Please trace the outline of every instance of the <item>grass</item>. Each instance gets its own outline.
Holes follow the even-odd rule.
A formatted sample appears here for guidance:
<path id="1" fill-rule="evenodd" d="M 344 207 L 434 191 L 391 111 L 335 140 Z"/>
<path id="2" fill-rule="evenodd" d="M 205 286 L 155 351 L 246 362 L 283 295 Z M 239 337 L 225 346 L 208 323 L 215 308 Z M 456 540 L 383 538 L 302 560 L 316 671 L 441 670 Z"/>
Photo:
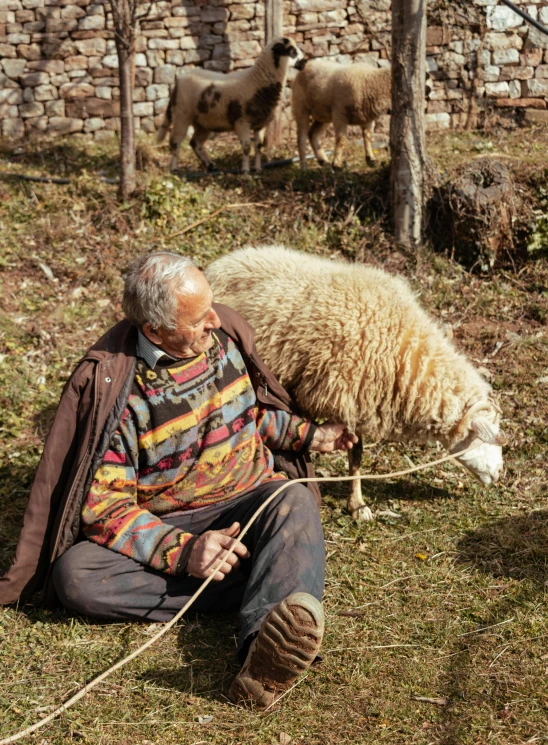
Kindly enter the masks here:
<path id="1" fill-rule="evenodd" d="M 0 180 L 0 416 L 0 566 L 7 566 L 13 555 L 32 478 L 63 383 L 85 348 L 119 318 L 123 274 L 134 255 L 162 247 L 194 255 L 203 265 L 224 252 L 248 243 L 279 241 L 303 250 L 372 263 L 406 274 L 433 315 L 453 327 L 456 342 L 490 378 L 501 399 L 510 444 L 506 449 L 506 474 L 501 485 L 484 489 L 451 463 L 401 480 L 367 483 L 363 489 L 377 510 L 399 513 L 402 517 L 381 516 L 372 524 L 356 526 L 345 512 L 346 487 L 342 484 L 324 489 L 323 517 L 327 551 L 325 661 L 265 715 L 242 710 L 227 701 L 227 690 L 238 668 L 235 651 L 236 616 L 205 617 L 190 613 L 175 630 L 32 739 L 44 745 L 77 741 L 109 745 L 243 745 L 291 742 L 295 745 L 375 744 L 406 745 L 512 745 L 548 741 L 548 626 L 545 606 L 548 575 L 547 443 L 548 383 L 539 381 L 548 375 L 548 263 L 541 249 L 536 260 L 503 264 L 491 275 L 471 275 L 449 259 L 426 250 L 414 257 L 393 248 L 386 216 L 388 172 L 385 154 L 376 170 L 364 168 L 361 147 L 350 146 L 347 167 L 336 173 L 313 167 L 303 174 L 295 168 L 268 171 L 261 179 L 226 176 L 185 183 L 161 170 L 168 154 L 143 144 L 139 191 L 129 204 L 117 205 L 114 187 L 97 179 L 116 175 L 115 149 L 93 146 L 74 138 L 14 147 L 0 145 L 1 172 L 71 177 L 67 186 L 22 182 L 6 176 Z M 0 608 L 0 739 L 39 719 L 96 675 L 148 639 L 154 628 L 136 624 L 94 624 L 60 609 Z M 492 132 L 432 136 L 428 150 L 444 175 L 486 152 L 504 157 L 535 210 L 545 213 L 547 135 L 541 130 Z M 384 444 L 365 450 L 364 470 L 387 472 L 439 457 L 438 448 Z M 335 455 L 319 457 L 319 469 L 331 474 L 346 473 L 345 458 Z M 172 235 L 234 202 L 268 205 L 226 210 L 179 236 Z M 217 146 L 220 164 L 231 168 L 239 160 L 234 146 Z M 182 151 L 182 166 L 197 168 L 188 149 Z"/>

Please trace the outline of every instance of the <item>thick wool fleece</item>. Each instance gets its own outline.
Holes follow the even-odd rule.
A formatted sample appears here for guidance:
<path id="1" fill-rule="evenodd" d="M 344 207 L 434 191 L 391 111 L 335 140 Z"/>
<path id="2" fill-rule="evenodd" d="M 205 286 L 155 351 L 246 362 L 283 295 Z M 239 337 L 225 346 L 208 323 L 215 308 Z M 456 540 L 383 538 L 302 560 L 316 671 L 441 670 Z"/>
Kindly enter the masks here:
<path id="1" fill-rule="evenodd" d="M 309 421 L 282 411 L 260 408 L 240 353 L 233 341 L 222 331 L 216 331 L 211 349 L 190 360 L 158 364 L 152 371 L 142 359 L 138 362 L 133 388 L 120 425 L 96 474 L 82 512 L 83 532 L 88 539 L 132 558 L 140 563 L 170 574 L 181 573 L 186 562 L 188 543 L 193 536 L 161 521 L 161 516 L 182 510 L 187 511 L 236 497 L 270 480 L 284 477 L 274 472 L 272 450 L 284 449 L 296 451 L 308 446 L 315 428 Z"/>
<path id="2" fill-rule="evenodd" d="M 308 61 L 303 69 L 297 74 L 292 89 L 292 106 L 294 115 L 298 122 L 303 115 L 321 123 L 336 122 L 364 126 L 389 110 L 391 103 L 391 68 L 375 68 L 362 62 L 346 65 L 320 59 Z"/>
<path id="3" fill-rule="evenodd" d="M 448 448 L 456 442 L 458 424 L 471 404 L 489 397 L 490 387 L 464 356 L 458 352 L 439 326 L 420 305 L 407 282 L 378 269 L 358 264 L 346 264 L 290 250 L 280 245 L 238 250 L 215 261 L 205 272 L 217 299 L 236 309 L 255 328 L 258 351 L 285 386 L 292 390 L 302 411 L 314 418 L 330 418 L 348 423 L 357 433 L 373 439 L 412 440 L 438 439 Z"/>

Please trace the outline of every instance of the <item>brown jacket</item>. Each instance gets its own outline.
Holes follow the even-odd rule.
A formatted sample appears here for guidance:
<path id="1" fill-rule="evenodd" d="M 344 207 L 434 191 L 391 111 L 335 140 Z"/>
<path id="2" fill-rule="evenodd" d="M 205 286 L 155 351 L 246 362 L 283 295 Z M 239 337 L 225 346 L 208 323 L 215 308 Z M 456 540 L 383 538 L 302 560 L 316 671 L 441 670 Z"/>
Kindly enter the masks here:
<path id="1" fill-rule="evenodd" d="M 13 565 L 0 579 L 0 605 L 18 601 L 53 602 L 55 598 L 49 579 L 49 571 L 54 561 L 73 545 L 79 534 L 82 501 L 125 408 L 134 375 L 137 330 L 126 319 L 115 325 L 84 355 L 64 387 L 57 412 L 39 464 L 24 517 L 24 522 Z M 291 397 L 261 360 L 255 348 L 253 330 L 243 318 L 227 306 L 215 304 L 223 329 L 238 344 L 258 399 L 263 404 L 287 411 L 297 412 L 297 407 Z M 290 478 L 314 476 L 308 454 L 295 455 L 278 453 L 275 457 L 277 467 L 284 470 Z M 316 484 L 310 484 L 318 501 L 320 497 Z"/>

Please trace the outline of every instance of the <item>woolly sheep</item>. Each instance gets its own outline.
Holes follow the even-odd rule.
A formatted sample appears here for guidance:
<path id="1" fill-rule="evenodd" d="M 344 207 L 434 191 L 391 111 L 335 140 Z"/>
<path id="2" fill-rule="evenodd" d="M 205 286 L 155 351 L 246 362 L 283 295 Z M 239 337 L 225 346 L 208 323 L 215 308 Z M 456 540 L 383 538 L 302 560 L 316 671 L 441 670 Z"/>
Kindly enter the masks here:
<path id="1" fill-rule="evenodd" d="M 234 131 L 240 140 L 243 152 L 242 173 L 249 173 L 250 165 L 251 131 L 254 136 L 256 171 L 261 171 L 261 150 L 266 126 L 272 120 L 286 81 L 289 67 L 304 57 L 293 40 L 285 37 L 273 41 L 263 50 L 252 67 L 227 74 L 204 71 L 190 71 L 179 77 L 172 91 L 162 125 L 158 133 L 158 142 L 162 141 L 173 123 L 170 139 L 171 171 L 177 168 L 179 147 L 191 125 L 194 131 L 190 144 L 199 159 L 209 171 L 215 168 L 205 148 L 205 143 L 212 132 Z"/>
<path id="2" fill-rule="evenodd" d="M 373 267 L 328 260 L 275 245 L 240 249 L 215 261 L 205 270 L 216 299 L 236 309 L 255 328 L 257 349 L 282 382 L 293 393 L 302 411 L 312 418 L 344 422 L 359 436 L 359 444 L 349 451 L 350 475 L 359 473 L 363 437 L 379 440 L 415 442 L 438 440 L 453 454 L 477 442 L 478 447 L 457 459 L 485 485 L 497 481 L 502 470 L 502 447 L 505 439 L 499 429 L 501 411 L 492 399 L 490 386 L 422 308 L 405 280 Z M 355 520 L 372 519 L 372 513 L 363 500 L 359 481 L 353 481 L 348 506 Z"/>
<path id="3" fill-rule="evenodd" d="M 321 138 L 330 123 L 334 125 L 336 141 L 333 165 L 338 168 L 342 164 L 343 145 L 349 125 L 358 125 L 362 129 L 367 163 L 371 165 L 375 159 L 372 147 L 372 136 L 376 119 L 381 115 L 389 112 L 391 103 L 391 68 L 377 68 L 361 63 L 345 65 L 326 60 L 316 59 L 303 62 L 292 86 L 292 110 L 297 126 L 298 145 L 301 167 L 306 168 L 306 142 L 308 137 L 318 162 L 322 165 L 327 164 L 327 157 L 322 147 Z"/>

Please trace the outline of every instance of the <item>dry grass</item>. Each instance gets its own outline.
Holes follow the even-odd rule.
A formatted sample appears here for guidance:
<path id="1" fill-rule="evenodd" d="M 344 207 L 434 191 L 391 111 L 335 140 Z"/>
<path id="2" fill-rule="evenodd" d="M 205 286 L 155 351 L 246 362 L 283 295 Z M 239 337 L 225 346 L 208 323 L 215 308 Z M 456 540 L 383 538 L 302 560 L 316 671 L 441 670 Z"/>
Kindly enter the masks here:
<path id="1" fill-rule="evenodd" d="M 228 703 L 226 693 L 238 666 L 233 652 L 236 617 L 203 618 L 190 613 L 178 629 L 33 739 L 44 745 L 81 741 L 95 744 L 268 745 L 292 738 L 293 744 L 508 745 L 548 741 L 546 584 L 548 580 L 547 442 L 548 384 L 537 381 L 548 375 L 547 337 L 548 267 L 546 259 L 502 268 L 491 276 L 471 276 L 450 260 L 424 252 L 417 257 L 405 256 L 392 248 L 386 217 L 387 168 L 363 169 L 361 147 L 350 147 L 349 167 L 336 174 L 314 168 L 304 175 L 294 168 L 268 172 L 263 178 L 224 177 L 188 183 L 162 174 L 155 149 L 143 145 L 142 187 L 132 203 L 118 207 L 113 186 L 99 182 L 96 174 L 115 175 L 115 151 L 83 145 L 77 139 L 29 146 L 17 154 L 6 144 L 0 151 L 2 171 L 71 176 L 73 183 L 64 187 L 0 179 L 0 354 L 3 385 L 0 393 L 1 475 L 0 565 L 7 565 L 13 554 L 30 483 L 63 381 L 86 346 L 119 317 L 122 274 L 134 255 L 163 245 L 196 256 L 204 264 L 225 251 L 252 242 L 275 240 L 308 251 L 372 262 L 407 274 L 433 314 L 453 327 L 457 343 L 487 372 L 500 394 L 511 442 L 506 452 L 507 471 L 502 485 L 483 490 L 452 464 L 398 482 L 376 482 L 365 489 L 377 509 L 400 513 L 401 518 L 383 517 L 371 525 L 355 526 L 344 510 L 346 486 L 326 489 L 322 511 L 327 543 L 325 662 L 266 715 L 244 711 Z M 61 610 L 0 609 L 0 701 L 2 738 L 43 716 L 79 686 L 149 638 L 147 625 L 95 625 Z M 436 136 L 429 149 L 441 168 L 453 168 L 487 150 L 504 154 L 539 211 L 544 209 L 546 135 L 528 132 Z M 384 445 L 365 451 L 364 468 L 385 472 L 436 457 L 437 449 Z M 272 207 L 223 212 L 176 239 L 166 238 L 228 203 L 269 202 Z M 346 472 L 344 457 L 322 456 L 319 466 L 331 473 Z M 238 160 L 237 147 L 219 151 L 221 164 L 232 167 Z M 196 168 L 187 150 L 182 163 Z"/>

